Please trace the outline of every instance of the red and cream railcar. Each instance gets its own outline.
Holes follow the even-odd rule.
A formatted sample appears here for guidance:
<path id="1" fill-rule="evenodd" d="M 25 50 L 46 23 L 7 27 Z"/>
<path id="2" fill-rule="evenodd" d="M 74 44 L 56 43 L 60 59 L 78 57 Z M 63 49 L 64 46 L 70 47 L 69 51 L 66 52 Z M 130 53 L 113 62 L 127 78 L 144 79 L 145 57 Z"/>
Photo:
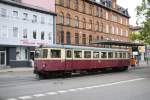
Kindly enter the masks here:
<path id="1" fill-rule="evenodd" d="M 130 60 L 128 54 L 128 50 L 122 49 L 103 48 L 91 47 L 76 46 L 58 45 L 54 45 L 56 46 L 43 47 L 36 49 L 36 55 L 34 67 L 34 72 L 39 75 L 42 76 L 53 73 L 70 73 L 78 71 L 86 71 L 99 70 L 103 70 L 107 68 L 118 69 L 122 69 L 127 70 L 129 65 L 130 65 Z"/>

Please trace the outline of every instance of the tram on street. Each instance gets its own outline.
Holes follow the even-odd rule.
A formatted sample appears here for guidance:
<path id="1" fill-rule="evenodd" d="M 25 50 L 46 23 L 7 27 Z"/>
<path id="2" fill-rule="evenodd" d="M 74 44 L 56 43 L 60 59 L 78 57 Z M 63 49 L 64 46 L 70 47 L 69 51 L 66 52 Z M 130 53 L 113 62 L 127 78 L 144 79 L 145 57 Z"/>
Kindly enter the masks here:
<path id="1" fill-rule="evenodd" d="M 44 77 L 49 75 L 60 74 L 65 75 L 69 75 L 72 73 L 80 72 L 85 71 L 83 72 L 103 71 L 107 69 L 118 70 L 127 70 L 129 65 L 130 65 L 130 61 L 129 54 L 127 49 L 108 48 L 91 47 L 79 46 L 61 45 L 53 45 L 51 46 L 44 46 L 37 48 L 35 54 L 34 69 L 34 73 L 41 77 Z"/>

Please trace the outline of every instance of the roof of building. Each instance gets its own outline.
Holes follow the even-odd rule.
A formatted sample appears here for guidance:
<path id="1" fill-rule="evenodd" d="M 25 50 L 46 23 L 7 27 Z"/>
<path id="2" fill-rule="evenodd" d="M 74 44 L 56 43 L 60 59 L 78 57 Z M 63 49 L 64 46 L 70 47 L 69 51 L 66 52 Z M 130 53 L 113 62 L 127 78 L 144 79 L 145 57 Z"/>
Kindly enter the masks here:
<path id="1" fill-rule="evenodd" d="M 9 5 L 14 6 L 21 8 L 27 9 L 38 12 L 52 15 L 56 16 L 57 14 L 56 13 L 43 8 L 31 5 L 20 2 L 18 2 L 7 0 L 0 0 L 0 4 L 1 3 Z"/>
<path id="2" fill-rule="evenodd" d="M 137 43 L 129 42 L 119 41 L 105 40 L 99 40 L 92 43 L 95 44 L 100 44 L 107 45 L 111 45 L 124 46 L 144 46 L 146 44 L 141 43 Z"/>
<path id="3" fill-rule="evenodd" d="M 126 9 L 118 5 L 116 5 L 116 9 L 114 9 L 112 8 L 112 4 L 110 4 L 111 2 L 111 0 L 101 0 L 100 2 L 96 2 L 96 0 L 86 0 L 88 1 L 98 5 L 106 8 L 107 9 L 111 10 L 123 16 L 130 18 L 128 11 L 128 9 Z"/>

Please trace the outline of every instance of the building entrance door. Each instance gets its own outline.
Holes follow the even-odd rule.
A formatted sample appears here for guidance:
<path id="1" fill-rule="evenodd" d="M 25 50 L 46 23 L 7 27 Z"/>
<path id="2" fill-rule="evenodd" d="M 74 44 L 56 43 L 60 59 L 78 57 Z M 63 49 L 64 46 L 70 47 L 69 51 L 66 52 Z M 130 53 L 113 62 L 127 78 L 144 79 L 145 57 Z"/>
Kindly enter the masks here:
<path id="1" fill-rule="evenodd" d="M 0 51 L 0 67 L 4 67 L 6 64 L 6 52 L 4 51 Z"/>

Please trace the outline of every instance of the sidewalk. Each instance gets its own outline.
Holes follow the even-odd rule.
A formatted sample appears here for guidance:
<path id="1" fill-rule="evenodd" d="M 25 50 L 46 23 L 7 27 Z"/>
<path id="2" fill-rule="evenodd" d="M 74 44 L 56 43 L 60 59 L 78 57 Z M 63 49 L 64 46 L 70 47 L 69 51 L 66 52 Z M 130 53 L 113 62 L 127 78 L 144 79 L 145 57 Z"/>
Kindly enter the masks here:
<path id="1" fill-rule="evenodd" d="M 138 63 L 140 64 L 135 66 L 134 67 L 130 66 L 131 69 L 139 69 L 146 68 L 150 68 L 150 61 L 148 65 L 147 62 L 143 61 L 142 61 Z"/>
<path id="2" fill-rule="evenodd" d="M 19 68 L 8 68 L 0 69 L 0 73 L 13 72 L 32 72 L 34 68 L 32 67 L 23 67 Z"/>

